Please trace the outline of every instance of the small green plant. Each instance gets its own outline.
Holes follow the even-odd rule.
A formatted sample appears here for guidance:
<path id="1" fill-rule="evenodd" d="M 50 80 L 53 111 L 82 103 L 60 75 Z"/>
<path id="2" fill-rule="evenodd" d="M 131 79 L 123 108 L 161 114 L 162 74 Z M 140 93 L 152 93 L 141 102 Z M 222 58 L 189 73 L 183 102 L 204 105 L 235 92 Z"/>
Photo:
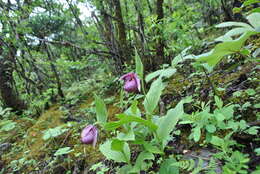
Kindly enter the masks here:
<path id="1" fill-rule="evenodd" d="M 247 174 L 248 165 L 247 164 L 249 161 L 248 155 L 246 155 L 238 151 L 232 152 L 232 155 L 229 157 L 224 158 L 227 160 L 224 166 L 223 167 L 223 172 L 226 173 L 232 173 Z"/>
<path id="2" fill-rule="evenodd" d="M 95 174 L 105 174 L 109 169 L 109 168 L 105 166 L 102 162 L 99 162 L 99 163 L 92 165 L 90 169 L 88 170 L 95 172 L 97 173 Z"/>
<path id="3" fill-rule="evenodd" d="M 195 140 L 193 141 L 198 142 L 201 138 L 201 136 L 202 132 L 206 132 L 206 142 L 210 142 L 211 138 L 214 134 L 220 130 L 231 130 L 234 132 L 238 132 L 246 130 L 248 126 L 244 120 L 242 120 L 238 121 L 234 120 L 234 111 L 235 105 L 231 105 L 223 106 L 223 102 L 219 97 L 215 96 L 215 103 L 217 107 L 213 112 L 210 112 L 210 108 L 209 103 L 205 104 L 203 101 L 200 108 L 199 109 L 202 111 L 197 111 L 191 114 L 185 114 L 182 118 L 182 122 L 181 120 L 180 124 L 191 124 L 192 126 L 191 134 L 190 134 L 189 138 Z M 252 127 L 246 131 L 253 133 L 258 130 L 255 130 L 257 129 Z"/>
<path id="4" fill-rule="evenodd" d="M 0 117 L 6 118 L 10 116 L 11 112 L 12 109 L 10 108 L 5 108 L 5 109 L 0 106 Z"/>
<path id="5" fill-rule="evenodd" d="M 151 163 L 150 162 L 155 159 L 155 155 L 158 154 L 163 155 L 166 146 L 171 137 L 171 132 L 174 130 L 175 126 L 184 113 L 183 106 L 184 103 L 188 103 L 192 101 L 190 97 L 182 100 L 177 104 L 175 108 L 169 109 L 166 115 L 162 117 L 158 117 L 155 113 L 156 108 L 165 85 L 164 85 L 161 76 L 152 83 L 150 88 L 145 97 L 143 104 L 145 110 L 144 117 L 141 117 L 141 112 L 138 106 L 138 101 L 134 100 L 129 108 L 123 113 L 117 115 L 118 121 L 107 122 L 107 115 L 106 108 L 101 99 L 96 96 L 96 109 L 98 122 L 106 131 L 115 132 L 116 130 L 116 135 L 100 145 L 100 150 L 107 159 L 113 160 L 116 162 L 123 162 L 127 164 L 118 170 L 128 173 L 140 173 L 140 171 L 148 169 Z M 135 145 L 139 147 L 139 153 L 135 162 L 131 160 L 131 145 Z M 140 66 L 140 61 L 137 61 L 138 66 Z M 143 71 L 140 67 L 136 70 Z M 142 72 L 137 73 L 142 75 Z"/>
<path id="6" fill-rule="evenodd" d="M 74 151 L 75 150 L 73 150 L 69 147 L 65 147 L 58 149 L 54 154 L 54 156 L 58 156 L 67 154 Z"/>
<path id="7" fill-rule="evenodd" d="M 16 127 L 17 123 L 10 120 L 2 120 L 4 121 L 0 121 L 0 131 L 4 131 L 7 132 L 14 129 Z"/>
<path id="8" fill-rule="evenodd" d="M 43 140 L 47 140 L 52 139 L 61 135 L 69 130 L 70 129 L 64 128 L 66 125 L 61 125 L 63 126 L 59 126 L 54 128 L 46 129 L 48 130 L 43 131 Z"/>

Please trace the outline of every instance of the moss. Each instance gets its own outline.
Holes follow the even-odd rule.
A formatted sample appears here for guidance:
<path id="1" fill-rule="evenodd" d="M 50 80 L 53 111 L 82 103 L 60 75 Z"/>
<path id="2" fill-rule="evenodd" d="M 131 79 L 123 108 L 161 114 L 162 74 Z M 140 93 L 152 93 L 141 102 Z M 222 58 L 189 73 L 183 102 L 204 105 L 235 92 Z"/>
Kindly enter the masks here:
<path id="1" fill-rule="evenodd" d="M 113 121 L 117 120 L 115 116 L 117 114 L 121 113 L 122 111 L 119 107 L 112 105 L 114 104 L 109 104 L 111 105 L 108 105 L 108 119 L 109 121 Z"/>
<path id="2" fill-rule="evenodd" d="M 93 97 L 89 97 L 88 99 L 84 101 L 79 105 L 78 109 L 84 109 L 90 107 L 94 100 L 94 98 Z"/>
<path id="3" fill-rule="evenodd" d="M 61 115 L 62 117 L 62 112 L 58 110 L 58 106 L 54 106 L 40 116 L 38 120 L 32 127 L 28 129 L 27 133 L 24 139 L 20 141 L 17 141 L 17 143 L 15 147 L 22 147 L 22 151 L 20 153 L 16 153 L 8 154 L 3 157 L 3 159 L 8 165 L 12 160 L 17 160 L 21 158 L 36 159 L 40 160 L 45 154 L 47 150 L 49 149 L 45 148 L 46 143 L 42 138 L 42 131 L 46 130 L 46 129 L 55 127 L 61 125 L 62 123 L 60 120 Z M 25 152 L 29 152 L 30 153 L 25 153 Z"/>

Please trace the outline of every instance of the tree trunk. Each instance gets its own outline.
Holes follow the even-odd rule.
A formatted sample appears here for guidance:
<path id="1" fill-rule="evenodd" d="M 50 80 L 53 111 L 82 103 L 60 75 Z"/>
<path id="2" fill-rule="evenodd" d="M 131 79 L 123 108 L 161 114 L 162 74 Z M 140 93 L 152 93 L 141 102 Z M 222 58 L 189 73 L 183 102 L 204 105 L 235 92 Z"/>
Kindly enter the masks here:
<path id="1" fill-rule="evenodd" d="M 223 9 L 225 17 L 225 21 L 233 21 L 234 20 L 232 14 L 232 10 L 228 8 L 228 6 L 226 2 L 226 0 L 221 0 L 222 9 Z"/>
<path id="2" fill-rule="evenodd" d="M 164 60 L 164 46 L 163 33 L 162 28 L 163 28 L 162 26 L 157 28 L 157 32 L 156 33 L 158 37 L 156 45 L 156 56 L 154 61 L 155 63 L 155 68 L 157 68 L 161 65 L 163 64 Z M 156 9 L 157 17 L 157 25 L 162 25 L 164 16 L 163 7 L 163 0 L 157 0 L 157 11 Z"/>
<path id="3" fill-rule="evenodd" d="M 3 103 L 5 107 L 9 107 L 13 109 L 15 111 L 21 111 L 25 109 L 26 109 L 26 105 L 24 104 L 22 100 L 19 99 L 18 95 L 13 87 L 12 82 L 14 82 L 13 79 L 12 75 L 13 71 L 12 62 L 6 58 L 0 58 L 0 93 L 2 100 Z"/>
<path id="4" fill-rule="evenodd" d="M 113 0 L 114 5 L 115 9 L 115 15 L 117 22 L 118 37 L 119 47 L 119 51 L 121 59 L 125 62 L 130 63 L 131 59 L 130 51 L 128 47 L 126 36 L 126 31 L 124 22 L 121 9 L 120 0 Z"/>
<path id="5" fill-rule="evenodd" d="M 44 41 L 44 46 L 47 52 L 47 56 L 49 61 L 50 61 L 50 65 L 55 77 L 57 85 L 57 89 L 58 93 L 61 98 L 64 98 L 64 95 L 62 89 L 61 81 L 58 73 L 55 66 L 52 62 L 53 62 L 53 56 L 51 51 L 47 44 Z"/>
<path id="6" fill-rule="evenodd" d="M 122 44 L 122 45 L 120 45 L 118 40 L 117 40 L 115 28 L 112 21 L 116 19 L 109 14 L 108 14 L 105 8 L 104 2 L 107 2 L 107 4 L 109 6 L 111 13 L 114 9 L 115 4 L 114 6 L 111 2 L 113 1 L 108 1 L 111 3 L 108 3 L 107 1 L 99 0 L 98 3 L 99 10 L 101 15 L 101 20 L 103 21 L 99 21 L 98 17 L 93 13 L 92 17 L 93 16 L 95 20 L 97 25 L 96 25 L 101 37 L 104 41 L 107 48 L 107 49 L 111 51 L 111 57 L 112 57 L 115 69 L 114 73 L 116 74 L 120 74 L 123 72 L 124 64 L 126 56 L 123 56 L 123 51 L 122 46 L 124 42 L 126 42 L 126 37 L 123 31 L 122 30 L 120 35 Z M 121 28 L 125 29 L 124 24 L 125 23 L 121 22 L 122 27 Z M 116 18 L 117 26 L 119 25 L 118 22 L 118 18 Z M 121 12 L 121 8 L 120 6 L 120 10 Z M 120 11 L 121 17 L 122 15 Z"/>
<path id="7" fill-rule="evenodd" d="M 153 15 L 153 9 L 152 8 L 149 0 L 147 0 L 147 4 L 151 15 L 152 13 Z"/>

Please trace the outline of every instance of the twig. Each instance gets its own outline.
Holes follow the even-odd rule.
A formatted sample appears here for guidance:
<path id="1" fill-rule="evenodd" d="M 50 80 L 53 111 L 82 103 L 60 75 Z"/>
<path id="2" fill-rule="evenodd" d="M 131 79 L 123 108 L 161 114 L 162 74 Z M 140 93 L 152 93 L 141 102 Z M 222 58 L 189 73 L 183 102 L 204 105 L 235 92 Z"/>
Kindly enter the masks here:
<path id="1" fill-rule="evenodd" d="M 68 132 L 61 145 L 61 147 L 64 145 L 69 136 L 72 132 L 72 130 Z"/>

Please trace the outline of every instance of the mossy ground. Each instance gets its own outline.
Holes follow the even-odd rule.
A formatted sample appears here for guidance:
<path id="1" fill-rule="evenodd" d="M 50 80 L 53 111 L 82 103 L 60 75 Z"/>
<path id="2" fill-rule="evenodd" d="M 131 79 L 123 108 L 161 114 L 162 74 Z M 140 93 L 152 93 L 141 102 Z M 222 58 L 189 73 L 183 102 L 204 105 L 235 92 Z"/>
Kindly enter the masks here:
<path id="1" fill-rule="evenodd" d="M 17 121 L 24 130 L 24 135 L 19 137 L 19 141 L 15 140 L 15 146 L 18 147 L 17 152 L 11 151 L 5 154 L 2 159 L 6 166 L 14 161 L 22 159 L 31 160 L 35 160 L 39 164 L 49 161 L 53 160 L 53 153 L 58 149 L 64 147 L 70 147 L 73 151 L 66 156 L 72 161 L 82 161 L 84 166 L 91 166 L 99 161 L 104 160 L 104 156 L 100 152 L 98 149 L 98 145 L 95 148 L 90 145 L 86 145 L 81 143 L 80 138 L 80 133 L 82 129 L 87 125 L 85 121 L 81 122 L 74 122 L 72 127 L 69 128 L 69 130 L 61 135 L 50 140 L 43 140 L 43 131 L 60 126 L 65 125 L 64 118 L 65 113 L 60 109 L 60 105 L 53 106 L 42 114 L 33 125 L 22 121 L 22 119 Z M 81 113 L 78 117 L 81 116 L 81 120 L 88 120 L 91 116 L 87 114 L 83 115 L 81 111 L 88 108 L 93 107 L 94 97 L 89 97 L 89 98 L 81 102 L 71 109 L 72 114 L 76 114 Z M 114 105 L 115 101 L 107 105 L 109 120 L 115 120 L 115 115 L 121 112 L 121 109 Z M 23 165 L 23 167 L 18 171 L 22 171 L 26 173 L 29 173 L 35 170 L 35 164 L 31 164 Z M 103 142 L 106 138 L 106 134 L 103 132 L 99 132 L 98 144 Z M 63 167 L 68 169 L 71 168 L 71 162 L 59 161 L 62 166 Z M 11 132 L 12 136 L 16 134 L 16 131 Z"/>

